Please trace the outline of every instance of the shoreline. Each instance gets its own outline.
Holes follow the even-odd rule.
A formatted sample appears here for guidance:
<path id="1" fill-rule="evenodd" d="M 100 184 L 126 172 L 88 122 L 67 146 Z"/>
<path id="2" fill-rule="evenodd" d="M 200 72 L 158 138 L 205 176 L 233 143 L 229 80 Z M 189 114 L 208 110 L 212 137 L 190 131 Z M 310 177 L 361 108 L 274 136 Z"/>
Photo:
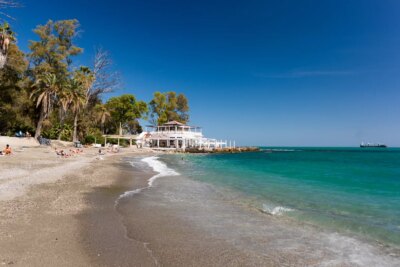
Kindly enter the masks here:
<path id="1" fill-rule="evenodd" d="M 121 156 L 113 162 L 111 162 L 98 171 L 98 175 L 110 180 L 105 185 L 97 186 L 87 193 L 84 198 L 89 204 L 88 208 L 84 210 L 78 215 L 80 238 L 79 243 L 82 244 L 82 248 L 90 259 L 92 265 L 97 266 L 155 266 L 153 258 L 149 254 L 142 242 L 127 237 L 126 230 L 123 225 L 121 216 L 118 213 L 115 208 L 118 197 L 128 191 L 147 187 L 148 179 L 156 173 L 137 171 L 132 171 L 130 164 L 122 159 L 127 156 Z"/>
<path id="2" fill-rule="evenodd" d="M 235 197 L 232 199 L 209 184 L 194 181 L 182 176 L 167 176 L 162 179 L 157 180 L 155 187 L 145 192 L 138 194 L 122 203 L 120 210 L 124 217 L 129 236 L 135 239 L 139 238 L 146 241 L 156 257 L 161 262 L 176 266 L 181 261 L 187 265 L 196 266 L 224 265 L 228 262 L 235 261 L 239 266 L 312 265 L 368 266 L 392 266 L 399 262 L 399 251 L 376 246 L 359 239 L 317 227 L 301 223 L 285 218 L 267 215 L 256 209 L 238 205 Z M 222 250 L 226 252 L 223 256 L 218 252 Z M 147 227 L 154 230 L 148 232 Z M 189 252 L 186 247 L 192 247 Z M 168 249 L 171 245 L 175 249 Z M 204 250 L 208 251 L 201 255 Z"/>
<path id="3" fill-rule="evenodd" d="M 383 254 L 371 245 L 360 243 L 355 239 L 294 223 L 275 216 L 266 215 L 255 209 L 239 205 L 237 201 L 209 184 L 194 181 L 181 175 L 174 175 L 166 164 L 155 166 L 156 162 L 143 162 L 143 158 L 154 158 L 155 153 L 127 151 L 119 154 L 107 156 L 102 160 L 97 160 L 90 156 L 59 161 L 45 158 L 38 161 L 37 172 L 30 170 L 30 176 L 23 178 L 24 183 L 30 178 L 38 179 L 42 184 L 32 182 L 21 186 L 23 193 L 8 200 L 0 200 L 0 263 L 19 266 L 162 266 L 279 266 L 283 265 L 298 266 L 310 265 L 317 266 L 324 264 L 330 266 L 361 266 L 367 262 L 369 266 L 392 266 L 399 258 Z M 13 171 L 14 178 L 0 179 L 0 190 L 4 190 L 1 185 L 10 182 L 18 175 L 24 176 L 34 162 L 25 159 L 10 166 L 20 166 L 20 173 Z M 72 166 L 78 168 L 62 172 L 61 170 Z M 366 258 L 356 250 L 370 253 Z M 41 178 L 47 172 L 48 177 Z M 125 194 L 129 196 L 119 198 Z"/>

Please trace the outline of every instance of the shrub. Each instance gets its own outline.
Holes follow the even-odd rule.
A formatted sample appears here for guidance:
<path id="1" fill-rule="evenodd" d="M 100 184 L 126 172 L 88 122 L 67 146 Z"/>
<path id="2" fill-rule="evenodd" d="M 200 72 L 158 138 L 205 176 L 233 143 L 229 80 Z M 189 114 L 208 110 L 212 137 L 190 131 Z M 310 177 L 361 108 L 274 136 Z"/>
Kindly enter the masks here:
<path id="1" fill-rule="evenodd" d="M 96 140 L 95 136 L 91 135 L 87 135 L 84 140 L 83 144 L 94 144 Z"/>

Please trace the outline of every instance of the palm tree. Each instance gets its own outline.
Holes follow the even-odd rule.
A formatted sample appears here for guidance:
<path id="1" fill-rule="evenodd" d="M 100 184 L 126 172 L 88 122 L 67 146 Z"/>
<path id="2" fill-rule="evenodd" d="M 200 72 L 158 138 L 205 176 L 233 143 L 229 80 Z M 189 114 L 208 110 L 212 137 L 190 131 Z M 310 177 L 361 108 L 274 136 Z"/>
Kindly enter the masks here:
<path id="1" fill-rule="evenodd" d="M 77 140 L 77 133 L 78 119 L 80 111 L 84 109 L 87 105 L 88 101 L 88 97 L 87 92 L 93 82 L 94 78 L 92 73 L 89 68 L 85 67 L 81 67 L 80 69 L 76 71 L 74 76 L 71 80 L 70 86 L 71 92 L 71 98 L 70 102 L 72 110 L 74 114 L 74 122 L 73 141 L 76 142 Z"/>
<path id="2" fill-rule="evenodd" d="M 47 118 L 52 108 L 52 103 L 53 105 L 55 95 L 59 90 L 59 86 L 56 75 L 52 73 L 44 73 L 38 77 L 33 85 L 32 84 L 33 91 L 29 97 L 36 99 L 36 105 L 37 109 L 40 105 L 40 114 L 36 129 L 35 136 L 36 140 L 40 136 L 44 120 Z"/>
<path id="3" fill-rule="evenodd" d="M 71 105 L 71 109 L 74 115 L 73 134 L 73 142 L 74 142 L 78 141 L 77 136 L 78 119 L 80 111 L 83 109 L 86 104 L 86 100 L 87 100 L 85 92 L 81 82 L 79 80 L 73 79 L 72 79 L 69 86 L 70 93 L 69 100 L 69 104 Z"/>
<path id="4" fill-rule="evenodd" d="M 105 122 L 109 120 L 111 116 L 111 114 L 109 110 L 107 109 L 106 105 L 102 104 L 99 104 L 95 106 L 95 110 L 97 114 L 96 115 L 96 121 L 99 122 L 100 122 L 101 128 L 102 133 L 104 134 L 104 126 Z"/>
<path id="5" fill-rule="evenodd" d="M 60 130 L 58 138 L 59 141 L 60 139 L 64 129 L 64 123 L 68 108 L 70 106 L 72 99 L 74 91 L 73 87 L 70 83 L 64 82 L 62 88 L 57 95 L 58 99 L 59 107 L 60 126 Z"/>

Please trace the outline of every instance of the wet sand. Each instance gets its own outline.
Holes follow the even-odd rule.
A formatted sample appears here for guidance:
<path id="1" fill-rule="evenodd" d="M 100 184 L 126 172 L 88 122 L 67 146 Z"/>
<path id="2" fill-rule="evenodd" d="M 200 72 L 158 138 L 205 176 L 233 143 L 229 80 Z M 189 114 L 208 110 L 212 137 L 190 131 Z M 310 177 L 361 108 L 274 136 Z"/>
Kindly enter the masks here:
<path id="1" fill-rule="evenodd" d="M 120 158 L 116 161 L 107 165 L 96 171 L 99 175 L 107 178 L 111 182 L 101 186 L 96 187 L 95 190 L 85 194 L 85 200 L 89 203 L 90 208 L 83 211 L 76 217 L 79 221 L 79 229 L 81 234 L 79 241 L 82 245 L 86 255 L 90 257 L 92 266 L 155 266 L 153 259 L 142 242 L 131 239 L 127 237 L 125 228 L 121 222 L 121 217 L 115 208 L 117 198 L 126 191 L 147 186 L 147 180 L 155 173 L 151 172 L 144 172 L 140 170 L 133 171 L 131 166 L 125 161 Z"/>

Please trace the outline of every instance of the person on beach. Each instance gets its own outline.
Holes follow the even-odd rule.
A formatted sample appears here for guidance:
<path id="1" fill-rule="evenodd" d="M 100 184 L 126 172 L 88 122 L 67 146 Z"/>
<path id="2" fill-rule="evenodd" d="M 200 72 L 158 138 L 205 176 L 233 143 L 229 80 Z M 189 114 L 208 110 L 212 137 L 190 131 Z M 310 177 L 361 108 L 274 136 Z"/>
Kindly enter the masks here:
<path id="1" fill-rule="evenodd" d="M 4 152 L 5 155 L 11 155 L 12 154 L 12 150 L 10 146 L 9 145 L 8 143 L 6 146 L 6 147 L 3 152 Z"/>
<path id="2" fill-rule="evenodd" d="M 59 156 L 63 156 L 63 151 L 61 150 L 60 152 L 56 147 L 55 149 L 56 155 Z"/>
<path id="3" fill-rule="evenodd" d="M 67 158 L 72 156 L 72 154 L 69 154 L 65 152 L 65 151 L 61 149 L 62 150 L 58 150 L 56 147 L 55 149 L 56 155 L 63 158 Z"/>
<path id="4" fill-rule="evenodd" d="M 57 148 L 54 148 L 55 151 L 57 156 L 62 156 L 61 150 L 60 152 Z"/>
<path id="5" fill-rule="evenodd" d="M 68 154 L 63 151 L 65 150 L 61 150 L 60 153 L 62 157 L 67 158 L 73 155 L 69 154 Z"/>
<path id="6" fill-rule="evenodd" d="M 117 145 L 113 145 L 111 151 L 113 153 L 118 153 L 119 151 L 119 146 Z"/>

